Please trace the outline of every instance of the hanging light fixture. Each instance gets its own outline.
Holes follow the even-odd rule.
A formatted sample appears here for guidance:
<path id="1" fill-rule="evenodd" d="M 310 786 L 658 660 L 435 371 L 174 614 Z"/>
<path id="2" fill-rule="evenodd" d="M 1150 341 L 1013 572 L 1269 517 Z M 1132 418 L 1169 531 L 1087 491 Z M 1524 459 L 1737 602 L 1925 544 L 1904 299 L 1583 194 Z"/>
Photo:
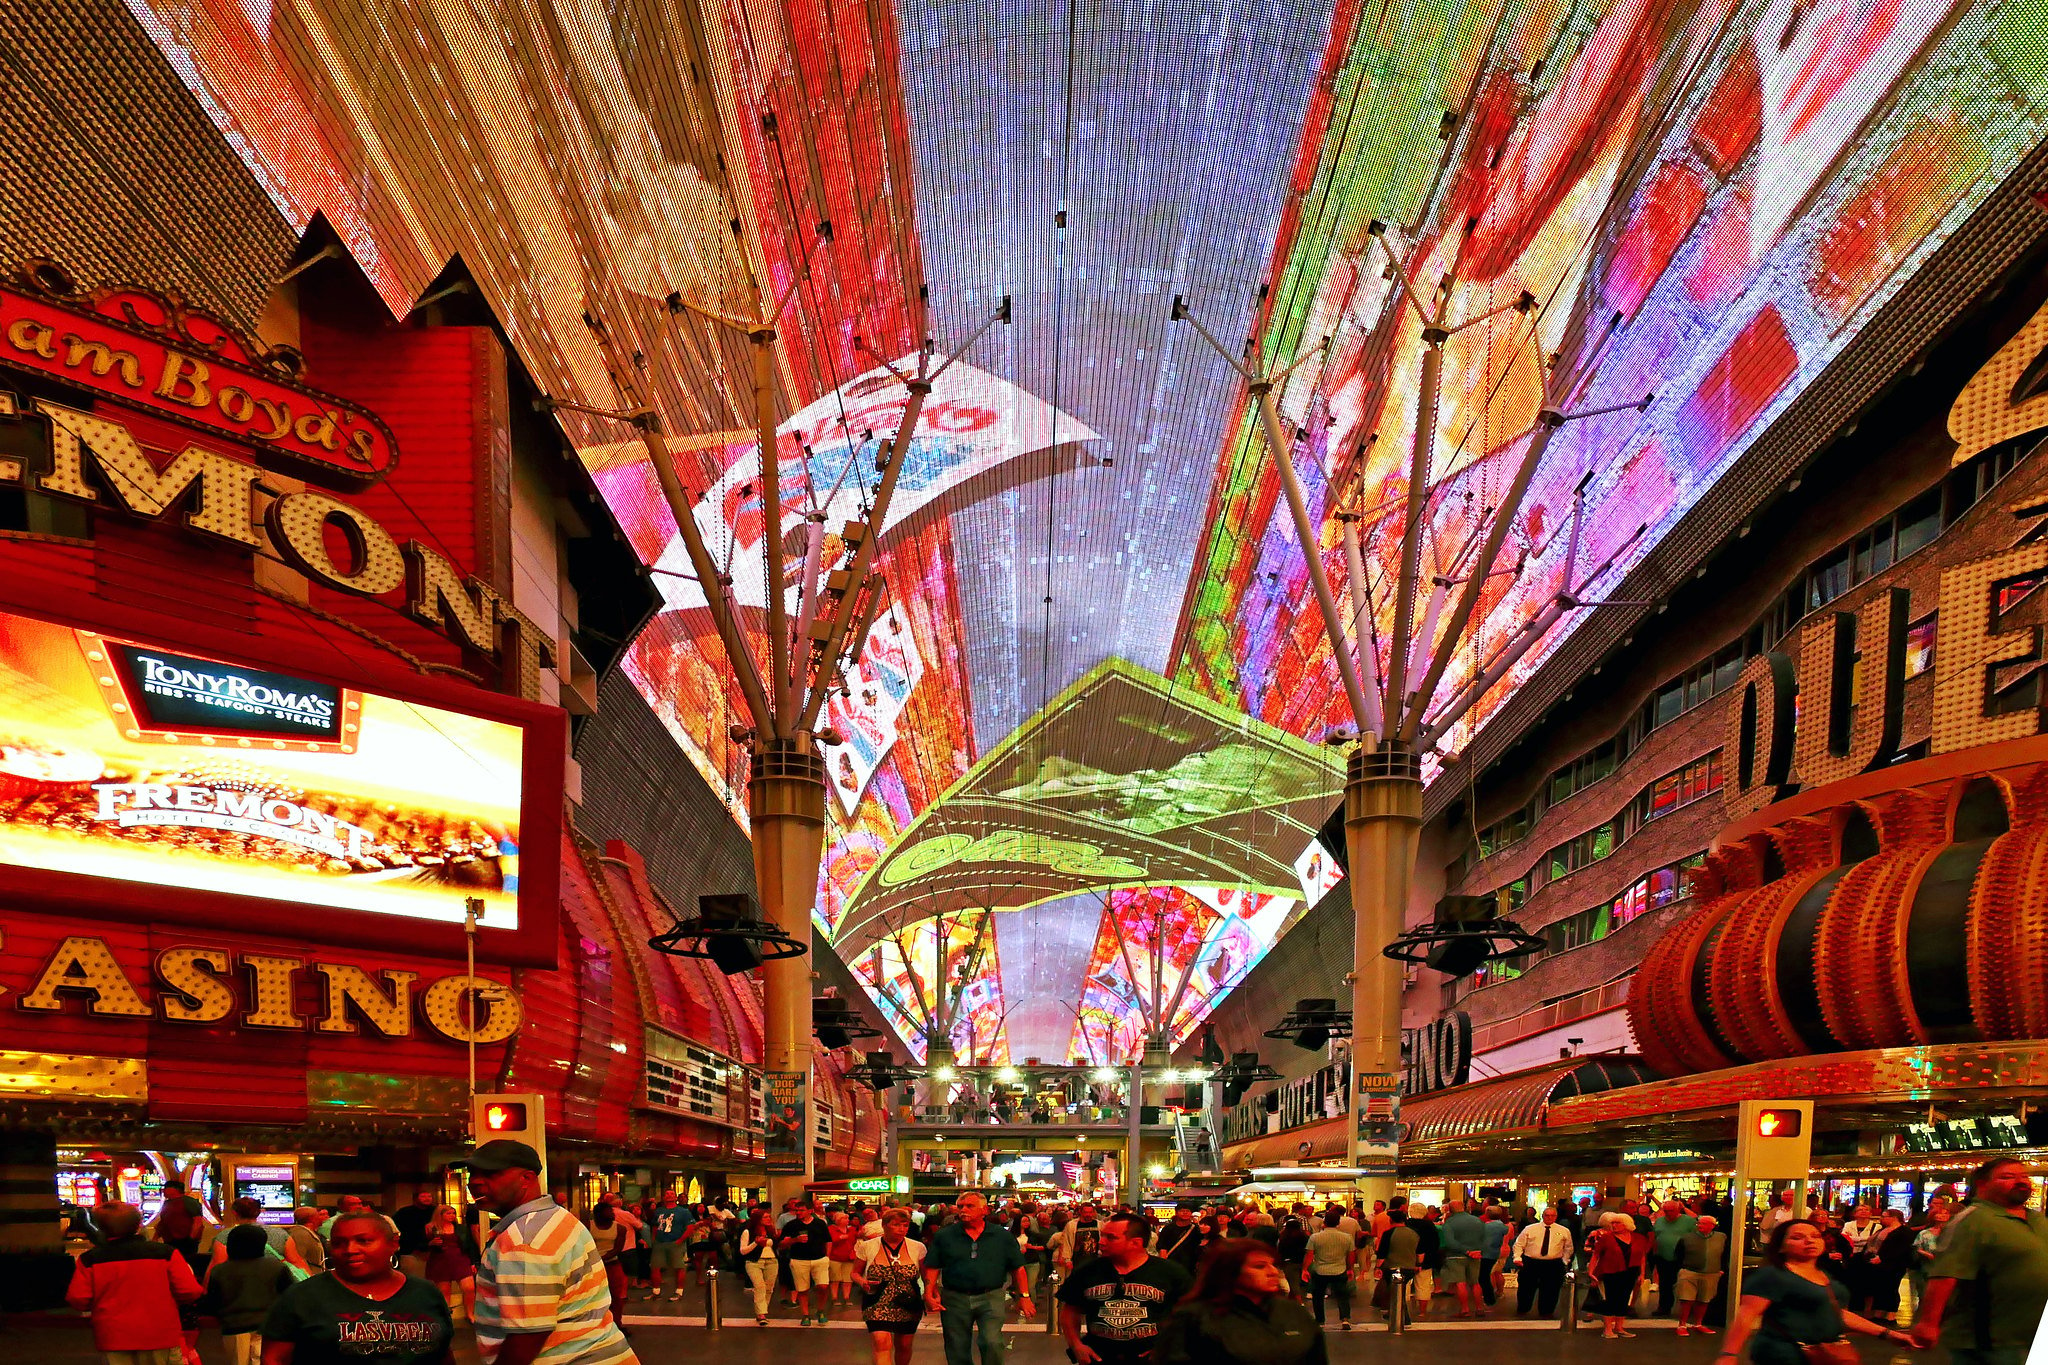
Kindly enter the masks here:
<path id="1" fill-rule="evenodd" d="M 1306 998 L 1297 1001 L 1295 1010 L 1284 1017 L 1279 1025 L 1265 1031 L 1264 1036 L 1288 1041 L 1301 1048 L 1312 1051 L 1324 1049 L 1332 1038 L 1349 1038 L 1352 1034 L 1352 1016 L 1350 1012 L 1339 1010 L 1333 998 Z"/>
<path id="2" fill-rule="evenodd" d="M 835 994 L 813 997 L 812 1007 L 814 1032 L 820 1044 L 829 1051 L 850 1047 L 856 1038 L 882 1037 L 882 1030 L 869 1025 L 851 1003 Z"/>
<path id="3" fill-rule="evenodd" d="M 848 1069 L 844 1073 L 847 1079 L 866 1085 L 879 1094 L 897 1086 L 911 1083 L 919 1073 L 909 1067 L 897 1065 L 891 1051 L 866 1053 L 863 1064 Z"/>
<path id="4" fill-rule="evenodd" d="M 1221 1087 L 1221 1097 L 1225 1107 L 1233 1107 L 1242 1100 L 1245 1091 L 1255 1082 L 1282 1079 L 1281 1073 L 1270 1066 L 1263 1063 L 1255 1050 L 1232 1053 L 1229 1060 L 1212 1071 L 1209 1079 Z"/>
<path id="5" fill-rule="evenodd" d="M 744 894 L 700 895 L 698 915 L 677 918 L 669 929 L 648 939 L 649 947 L 664 954 L 710 960 L 728 975 L 742 974 L 760 966 L 764 961 L 793 957 L 809 952 L 809 947 L 762 917 L 753 896 Z"/>
<path id="6" fill-rule="evenodd" d="M 1433 921 L 1409 929 L 1382 950 L 1385 957 L 1420 964 L 1452 976 L 1469 975 L 1490 961 L 1516 957 L 1544 947 L 1546 939 L 1527 930 L 1501 913 L 1506 907 L 1504 894 L 1497 896 L 1447 896 L 1438 903 Z"/>

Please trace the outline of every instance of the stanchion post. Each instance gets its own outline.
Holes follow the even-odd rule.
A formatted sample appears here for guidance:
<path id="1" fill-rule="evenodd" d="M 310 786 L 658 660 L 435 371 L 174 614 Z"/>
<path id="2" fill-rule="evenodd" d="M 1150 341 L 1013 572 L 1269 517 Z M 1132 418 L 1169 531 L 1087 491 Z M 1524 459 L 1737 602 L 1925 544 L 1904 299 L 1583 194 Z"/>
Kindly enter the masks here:
<path id="1" fill-rule="evenodd" d="M 1399 1267 L 1389 1270 L 1390 1289 L 1387 1310 L 1387 1328 L 1390 1333 L 1404 1333 L 1407 1327 L 1407 1288 L 1406 1277 Z"/>
<path id="2" fill-rule="evenodd" d="M 1056 1268 L 1049 1267 L 1041 1280 L 1045 1288 L 1046 1302 L 1044 1311 L 1045 1325 L 1044 1330 L 1049 1334 L 1057 1334 L 1060 1330 L 1057 1294 L 1056 1293 L 1059 1276 Z"/>
<path id="3" fill-rule="evenodd" d="M 717 1331 L 722 1329 L 722 1313 L 719 1292 L 720 1271 L 716 1265 L 709 1265 L 706 1270 L 705 1289 L 705 1317 L 707 1330 Z"/>
<path id="4" fill-rule="evenodd" d="M 1565 1270 L 1562 1299 L 1563 1311 L 1561 1326 L 1564 1331 L 1577 1331 L 1579 1317 L 1577 1271 L 1576 1265 L 1568 1265 Z"/>

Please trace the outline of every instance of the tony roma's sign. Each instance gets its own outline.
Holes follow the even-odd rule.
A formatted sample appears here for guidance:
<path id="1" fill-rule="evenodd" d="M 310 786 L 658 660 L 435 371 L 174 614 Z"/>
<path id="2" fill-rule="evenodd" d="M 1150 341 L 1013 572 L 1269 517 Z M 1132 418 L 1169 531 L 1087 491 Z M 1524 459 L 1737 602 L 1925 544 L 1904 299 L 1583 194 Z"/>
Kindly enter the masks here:
<path id="1" fill-rule="evenodd" d="M 99 643 L 118 676 L 101 676 L 101 690 L 124 704 L 121 708 L 135 723 L 139 738 L 176 743 L 183 735 L 225 729 L 241 735 L 281 738 L 342 753 L 354 752 L 356 726 L 344 726 L 344 712 L 360 711 L 360 701 L 352 690 L 259 669 L 185 655 L 168 650 L 88 636 Z"/>
<path id="2" fill-rule="evenodd" d="M 83 384 L 125 406 L 286 457 L 302 477 L 360 485 L 388 474 L 397 462 L 397 445 L 385 425 L 369 411 L 295 382 L 296 355 L 278 348 L 263 352 L 225 326 L 164 297 L 139 289 L 104 290 L 86 298 L 58 298 L 0 285 L 0 364 Z M 23 279 L 48 284 L 55 294 L 68 282 L 46 263 L 29 267 Z"/>
<path id="3" fill-rule="evenodd" d="M 519 996 L 501 982 L 455 972 L 416 989 L 420 972 L 386 968 L 374 972 L 354 964 L 313 961 L 282 955 L 185 944 L 157 952 L 146 981 L 135 979 L 102 938 L 75 934 L 62 940 L 43 964 L 32 985 L 13 1002 L 18 1009 L 28 1013 L 63 1011 L 67 997 L 83 999 L 89 1017 L 108 1019 L 160 1019 L 178 1023 L 355 1035 L 367 1024 L 372 1033 L 397 1039 L 415 1036 L 415 1015 L 427 1023 L 429 1035 L 454 1043 L 497 1044 L 515 1035 L 524 1020 Z M 301 1013 L 301 982 L 307 974 L 318 981 L 318 1003 L 311 1013 Z"/>

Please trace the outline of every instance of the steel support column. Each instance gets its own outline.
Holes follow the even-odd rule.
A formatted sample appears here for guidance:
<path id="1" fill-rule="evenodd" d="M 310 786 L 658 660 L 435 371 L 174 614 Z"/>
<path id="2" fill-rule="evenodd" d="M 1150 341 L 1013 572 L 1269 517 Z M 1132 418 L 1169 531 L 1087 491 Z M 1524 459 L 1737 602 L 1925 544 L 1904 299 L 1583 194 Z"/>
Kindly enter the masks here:
<path id="1" fill-rule="evenodd" d="M 1355 1164 L 1379 1172 L 1359 1180 L 1363 1200 L 1392 1198 L 1395 1183 L 1391 1158 L 1366 1154 L 1360 1135 L 1368 1095 L 1397 1087 L 1400 1070 L 1403 964 L 1384 956 L 1381 949 L 1401 934 L 1422 824 L 1423 790 L 1418 755 L 1404 746 L 1390 743 L 1371 751 L 1355 750 L 1348 760 L 1344 807 L 1349 881 L 1354 916 L 1352 1149 Z"/>
<path id="2" fill-rule="evenodd" d="M 748 803 L 758 895 L 766 919 L 803 943 L 812 941 L 811 918 L 822 854 L 825 819 L 825 766 L 807 734 L 791 740 L 762 740 L 754 755 L 748 789 Z M 764 1070 L 801 1072 L 809 1078 L 803 1172 L 774 1175 L 769 1180 L 770 1200 L 777 1205 L 800 1190 L 814 1173 L 815 1077 L 813 1072 L 812 969 L 808 955 L 771 960 L 764 964 Z"/>

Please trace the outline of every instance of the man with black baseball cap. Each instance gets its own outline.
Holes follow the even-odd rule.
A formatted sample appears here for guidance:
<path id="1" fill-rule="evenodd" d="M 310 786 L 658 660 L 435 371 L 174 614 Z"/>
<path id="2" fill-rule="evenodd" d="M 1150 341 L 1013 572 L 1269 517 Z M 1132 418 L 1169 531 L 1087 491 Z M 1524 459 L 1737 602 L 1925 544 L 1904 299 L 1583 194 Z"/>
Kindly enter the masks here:
<path id="1" fill-rule="evenodd" d="M 591 1235 L 571 1212 L 557 1204 L 541 1186 L 542 1159 L 532 1146 L 512 1139 L 495 1139 L 480 1145 L 466 1163 L 472 1195 L 501 1219 L 487 1240 L 477 1274 L 475 1329 L 484 1365 L 637 1365 L 637 1358 L 610 1312 L 611 1291 L 605 1268 Z"/>

